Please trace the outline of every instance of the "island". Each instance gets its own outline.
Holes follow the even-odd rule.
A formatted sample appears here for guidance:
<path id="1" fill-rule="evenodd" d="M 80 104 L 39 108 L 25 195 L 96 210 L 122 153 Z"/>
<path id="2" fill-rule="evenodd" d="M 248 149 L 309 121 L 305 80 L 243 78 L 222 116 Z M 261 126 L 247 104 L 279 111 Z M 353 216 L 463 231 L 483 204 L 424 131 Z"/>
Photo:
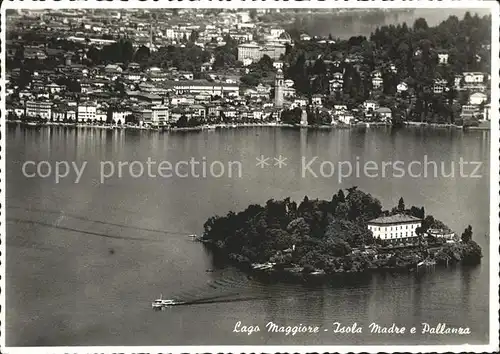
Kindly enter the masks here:
<path id="1" fill-rule="evenodd" d="M 206 220 L 200 240 L 241 268 L 252 271 L 296 276 L 300 278 L 315 276 L 326 276 L 338 273 L 357 273 L 381 270 L 410 271 L 437 265 L 449 266 L 455 264 L 478 265 L 481 261 L 482 249 L 472 238 L 472 226 L 467 226 L 460 238 L 442 222 L 425 213 L 424 207 L 406 207 L 403 198 L 399 198 L 399 204 L 390 210 L 383 210 L 380 200 L 354 186 L 345 191 L 341 189 L 328 200 L 311 200 L 306 196 L 299 205 L 288 198 L 281 200 L 268 200 L 265 206 L 251 205 L 239 213 L 230 212 L 225 216 L 215 216 Z"/>

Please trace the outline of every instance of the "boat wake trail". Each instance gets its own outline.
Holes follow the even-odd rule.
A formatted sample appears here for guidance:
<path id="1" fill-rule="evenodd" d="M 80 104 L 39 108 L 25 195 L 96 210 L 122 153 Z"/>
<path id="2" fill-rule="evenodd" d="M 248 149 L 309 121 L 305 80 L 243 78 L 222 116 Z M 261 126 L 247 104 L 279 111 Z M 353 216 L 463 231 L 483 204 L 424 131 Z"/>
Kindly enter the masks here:
<path id="1" fill-rule="evenodd" d="M 259 297 L 255 296 L 253 297 L 245 297 L 230 299 L 219 298 L 214 299 L 198 300 L 189 302 L 185 302 L 179 305 L 198 305 L 207 304 L 224 303 L 241 302 L 248 301 L 265 300 L 270 298 L 268 297 Z"/>
<path id="2" fill-rule="evenodd" d="M 115 227 L 123 229 L 128 229 L 147 232 L 169 235 L 190 235 L 190 232 L 182 232 L 170 230 L 163 230 L 141 227 L 130 225 L 114 223 L 106 221 L 91 219 L 80 216 L 62 211 L 50 210 L 46 209 L 28 208 L 12 205 L 8 205 L 7 208 L 12 209 L 17 209 L 29 212 L 32 212 L 59 215 L 59 217 L 56 222 L 56 226 L 59 226 L 60 222 L 65 218 L 75 219 L 92 223 Z"/>
<path id="3" fill-rule="evenodd" d="M 229 278 L 225 279 L 219 279 L 194 289 L 176 294 L 172 297 L 183 304 L 195 304 L 210 303 L 238 301 L 242 301 L 240 296 L 244 296 L 243 299 L 251 300 L 256 296 L 252 296 L 252 287 L 248 280 L 244 279 L 233 279 Z M 259 297 L 260 300 L 263 297 Z"/>
<path id="4" fill-rule="evenodd" d="M 96 232 L 67 227 L 55 225 L 39 221 L 14 218 L 9 217 L 7 220 L 22 224 L 37 225 L 49 228 L 57 229 L 71 232 L 101 237 L 105 238 L 127 240 L 141 241 L 154 242 L 161 242 L 161 240 L 143 238 L 131 237 L 126 237 L 115 235 L 110 235 L 102 233 Z"/>

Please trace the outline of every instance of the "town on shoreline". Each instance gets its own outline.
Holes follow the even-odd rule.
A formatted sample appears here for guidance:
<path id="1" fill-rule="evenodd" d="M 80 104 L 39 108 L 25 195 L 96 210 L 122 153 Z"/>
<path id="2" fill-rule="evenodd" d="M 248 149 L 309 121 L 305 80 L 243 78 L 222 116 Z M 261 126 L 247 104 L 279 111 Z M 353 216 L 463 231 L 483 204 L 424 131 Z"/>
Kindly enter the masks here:
<path id="1" fill-rule="evenodd" d="M 467 12 L 462 19 L 452 16 L 432 28 L 421 17 L 412 24 L 382 25 L 369 36 L 353 36 L 347 39 L 309 34 L 301 19 L 305 10 L 269 9 L 234 10 L 213 9 L 167 9 L 153 13 L 146 10 L 73 10 L 7 11 L 6 100 L 7 120 L 32 125 L 88 126 L 111 129 L 126 128 L 179 131 L 255 126 L 294 126 L 320 128 L 363 126 L 420 126 L 488 129 L 491 115 L 490 96 L 491 16 L 481 17 Z M 353 15 L 348 11 L 336 13 L 318 10 L 306 12 L 312 19 L 345 18 Z M 382 10 L 364 10 L 359 13 L 355 16 L 385 16 Z"/>

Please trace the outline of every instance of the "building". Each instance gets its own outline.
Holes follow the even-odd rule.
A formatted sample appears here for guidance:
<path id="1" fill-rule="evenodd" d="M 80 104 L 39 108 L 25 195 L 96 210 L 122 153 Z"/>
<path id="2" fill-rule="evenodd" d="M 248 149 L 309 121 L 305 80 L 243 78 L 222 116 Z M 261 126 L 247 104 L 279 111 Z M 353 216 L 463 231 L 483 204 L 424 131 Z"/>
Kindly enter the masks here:
<path id="1" fill-rule="evenodd" d="M 253 61 L 257 61 L 260 60 L 261 56 L 260 48 L 261 47 L 256 44 L 252 43 L 245 43 L 247 44 L 242 44 L 238 46 L 238 59 L 239 61 L 243 61 L 245 59 L 249 59 Z"/>
<path id="2" fill-rule="evenodd" d="M 275 106 L 279 108 L 283 107 L 284 93 L 284 78 L 283 73 L 281 69 L 278 69 L 275 79 Z"/>
<path id="3" fill-rule="evenodd" d="M 332 76 L 332 78 L 333 79 L 329 80 L 329 87 L 330 93 L 338 92 L 342 91 L 343 87 L 343 74 L 339 72 L 335 72 Z"/>
<path id="4" fill-rule="evenodd" d="M 413 240 L 417 237 L 416 229 L 421 226 L 421 219 L 412 216 L 401 214 L 397 214 L 391 216 L 381 217 L 371 220 L 367 224 L 368 228 L 373 234 L 374 238 L 385 241 L 398 242 Z"/>
<path id="5" fill-rule="evenodd" d="M 52 94 L 60 93 L 63 89 L 63 87 L 55 83 L 51 83 L 46 86 L 47 90 Z"/>
<path id="6" fill-rule="evenodd" d="M 152 125 L 158 126 L 159 125 L 164 125 L 168 122 L 169 118 L 169 111 L 167 106 L 163 105 L 152 106 L 154 107 L 147 111 L 151 111 L 150 120 L 144 120 L 144 123 L 148 123 Z"/>
<path id="7" fill-rule="evenodd" d="M 434 80 L 433 91 L 434 93 L 439 94 L 444 92 L 447 91 L 447 86 L 448 82 L 446 80 L 442 79 L 436 79 Z"/>
<path id="8" fill-rule="evenodd" d="M 377 109 L 376 108 L 375 112 L 380 118 L 381 121 L 387 122 L 391 120 L 392 118 L 392 112 L 390 108 L 386 107 L 381 107 Z"/>
<path id="9" fill-rule="evenodd" d="M 286 31 L 282 28 L 274 28 L 270 29 L 270 35 L 275 38 L 281 37 L 279 36 L 285 32 Z"/>
<path id="10" fill-rule="evenodd" d="M 268 56 L 274 61 L 280 60 L 281 56 L 285 54 L 286 53 L 286 49 L 285 45 L 277 43 L 270 43 L 261 48 L 260 51 L 261 54 L 259 59 L 266 55 Z"/>
<path id="11" fill-rule="evenodd" d="M 441 51 L 442 52 L 438 52 L 438 63 L 442 65 L 446 65 L 448 64 L 449 54 L 447 52 Z"/>
<path id="12" fill-rule="evenodd" d="M 382 74 L 380 70 L 376 70 L 372 72 L 372 85 L 373 89 L 377 90 L 381 88 L 383 85 L 383 81 Z"/>
<path id="13" fill-rule="evenodd" d="M 238 60 L 242 62 L 249 60 L 252 60 L 253 62 L 258 61 L 265 55 L 269 56 L 274 62 L 280 59 L 281 55 L 284 55 L 286 51 L 285 45 L 278 43 L 269 43 L 262 47 L 254 43 L 247 43 L 238 45 Z"/>
<path id="14" fill-rule="evenodd" d="M 37 117 L 45 119 L 50 119 L 52 115 L 52 105 L 50 102 L 40 101 L 27 101 L 25 104 L 25 108 L 26 116 L 29 117 Z"/>
<path id="15" fill-rule="evenodd" d="M 128 110 L 115 110 L 111 112 L 111 117 L 114 124 L 120 124 L 118 125 L 125 124 L 126 118 L 128 116 L 132 114 L 132 112 Z"/>
<path id="16" fill-rule="evenodd" d="M 318 94 L 314 95 L 313 95 L 311 99 L 311 102 L 313 106 L 321 106 L 322 104 L 322 96 Z"/>
<path id="17" fill-rule="evenodd" d="M 469 96 L 469 104 L 472 105 L 479 105 L 487 101 L 487 95 L 481 92 L 477 92 Z"/>
<path id="18" fill-rule="evenodd" d="M 236 83 L 227 83 L 223 82 L 219 83 L 213 82 L 209 82 L 205 80 L 187 80 L 185 81 L 176 81 L 166 82 L 166 85 L 170 87 L 174 91 L 176 95 L 190 94 L 195 95 L 222 96 L 239 97 L 239 85 Z"/>
<path id="19" fill-rule="evenodd" d="M 97 109 L 96 105 L 95 105 L 91 103 L 86 103 L 78 105 L 77 110 L 77 118 L 78 122 L 83 122 L 94 121 L 96 118 Z"/>
<path id="20" fill-rule="evenodd" d="M 283 69 L 283 67 L 284 63 L 281 61 L 276 61 L 274 62 L 273 63 L 273 67 L 278 70 L 279 69 Z"/>
<path id="21" fill-rule="evenodd" d="M 371 110 L 371 111 L 375 111 L 379 106 L 378 102 L 373 100 L 368 100 L 363 103 L 364 110 L 367 112 Z"/>
<path id="22" fill-rule="evenodd" d="M 311 39 L 311 37 L 307 34 L 304 33 L 300 35 L 300 40 L 303 41 L 310 41 Z"/>
<path id="23" fill-rule="evenodd" d="M 397 92 L 400 93 L 406 92 L 408 89 L 408 84 L 404 82 L 402 82 L 397 85 Z"/>
<path id="24" fill-rule="evenodd" d="M 484 83 L 485 79 L 485 74 L 480 72 L 464 72 L 463 74 L 463 78 L 465 85 L 472 84 Z"/>

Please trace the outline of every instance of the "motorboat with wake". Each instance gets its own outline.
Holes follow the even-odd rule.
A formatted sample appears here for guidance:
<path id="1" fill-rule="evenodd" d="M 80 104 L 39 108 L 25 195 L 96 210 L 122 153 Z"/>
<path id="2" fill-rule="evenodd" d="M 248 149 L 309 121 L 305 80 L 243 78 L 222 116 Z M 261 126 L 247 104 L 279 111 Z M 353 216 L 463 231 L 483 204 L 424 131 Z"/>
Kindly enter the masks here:
<path id="1" fill-rule="evenodd" d="M 183 303 L 172 299 L 164 299 L 163 300 L 162 295 L 160 295 L 160 298 L 153 301 L 152 304 L 152 308 L 155 310 L 162 310 L 169 307 L 179 305 Z"/>

